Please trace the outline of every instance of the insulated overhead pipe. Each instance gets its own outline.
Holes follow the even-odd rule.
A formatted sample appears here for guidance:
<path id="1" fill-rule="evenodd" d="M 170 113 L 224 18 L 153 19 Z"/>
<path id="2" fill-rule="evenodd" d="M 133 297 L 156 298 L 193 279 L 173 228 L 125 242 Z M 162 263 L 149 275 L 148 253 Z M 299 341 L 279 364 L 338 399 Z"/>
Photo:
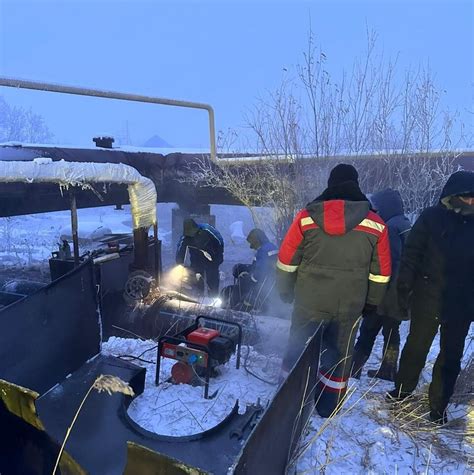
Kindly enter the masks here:
<path id="1" fill-rule="evenodd" d="M 0 86 L 37 90 L 49 92 L 54 92 L 67 94 L 87 96 L 138 102 L 149 103 L 187 108 L 202 109 L 208 111 L 209 123 L 210 145 L 210 152 L 211 160 L 215 161 L 217 156 L 216 151 L 215 124 L 214 111 L 211 105 L 202 103 L 164 98 L 125 93 L 78 87 L 49 83 L 32 81 L 5 77 L 0 77 Z"/>

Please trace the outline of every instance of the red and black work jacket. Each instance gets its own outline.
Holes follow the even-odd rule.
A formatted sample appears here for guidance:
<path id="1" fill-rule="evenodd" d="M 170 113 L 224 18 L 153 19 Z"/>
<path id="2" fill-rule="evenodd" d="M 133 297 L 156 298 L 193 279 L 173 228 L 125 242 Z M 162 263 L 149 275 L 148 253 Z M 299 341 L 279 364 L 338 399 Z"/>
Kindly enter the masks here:
<path id="1" fill-rule="evenodd" d="M 277 286 L 281 294 L 294 294 L 294 319 L 323 321 L 335 318 L 358 317 L 366 303 L 377 305 L 381 302 L 390 279 L 391 265 L 388 230 L 382 219 L 370 209 L 369 203 L 365 201 L 336 200 L 314 201 L 298 213 L 284 239 L 280 249 L 277 264 Z"/>

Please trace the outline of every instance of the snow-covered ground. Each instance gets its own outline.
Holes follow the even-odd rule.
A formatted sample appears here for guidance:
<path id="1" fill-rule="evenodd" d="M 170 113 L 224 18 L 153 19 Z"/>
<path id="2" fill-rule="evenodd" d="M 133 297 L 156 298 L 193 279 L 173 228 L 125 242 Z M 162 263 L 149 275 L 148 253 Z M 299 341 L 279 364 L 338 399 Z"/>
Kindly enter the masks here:
<path id="1" fill-rule="evenodd" d="M 433 344 L 416 393 L 425 395 L 404 411 L 401 405 L 393 409 L 384 399 L 385 392 L 394 388 L 392 383 L 366 377 L 366 370 L 379 368 L 383 341 L 380 335 L 370 359 L 366 365 L 360 382 L 354 379 L 350 380 L 350 395 L 339 414 L 332 419 L 322 419 L 316 415 L 311 418 L 307 434 L 301 448 L 297 465 L 297 474 L 317 474 L 322 473 L 330 475 L 353 474 L 474 474 L 474 411 L 473 374 L 466 375 L 465 380 L 469 381 L 468 387 L 458 387 L 457 394 L 453 399 L 462 402 L 449 404 L 448 412 L 450 421 L 445 427 L 439 427 L 427 421 L 428 406 L 426 396 L 433 366 L 439 350 L 439 334 Z M 474 333 L 472 329 L 466 341 L 463 369 L 474 356 Z M 403 346 L 409 327 L 408 322 L 403 322 L 401 329 Z"/>
<path id="2" fill-rule="evenodd" d="M 424 414 L 428 411 L 425 397 L 406 410 L 410 413 L 416 405 L 421 421 L 414 416 L 403 416 L 400 406 L 394 411 L 384 400 L 385 392 L 392 389 L 394 384 L 366 377 L 366 370 L 379 367 L 382 342 L 380 338 L 359 382 L 351 378 L 349 396 L 339 415 L 330 419 L 323 419 L 316 414 L 310 419 L 307 432 L 298 451 L 294 470 L 296 474 L 466 474 L 473 473 L 474 450 L 472 443 L 474 412 L 471 381 L 471 394 L 462 393 L 466 388 L 459 388 L 458 396 L 453 399 L 463 402 L 449 404 L 450 423 L 441 428 L 429 422 Z M 217 390 L 217 397 L 208 401 L 203 398 L 203 388 L 165 383 L 154 386 L 156 342 L 112 337 L 103 346 L 103 352 L 117 356 L 129 355 L 140 356 L 150 362 L 133 361 L 147 369 L 146 386 L 144 393 L 133 401 L 129 409 L 130 416 L 140 425 L 153 432 L 174 436 L 192 434 L 209 429 L 224 419 L 238 399 L 240 412 L 245 411 L 246 404 L 256 403 L 259 398 L 264 405 L 273 395 L 277 386 L 262 382 L 246 372 L 235 368 L 235 356 L 222 368 L 219 377 L 211 379 L 210 394 Z M 269 381 L 276 381 L 281 359 L 275 355 L 263 356 L 250 347 L 249 368 Z M 426 393 L 431 371 L 439 346 L 438 337 L 434 343 L 420 381 L 419 393 Z M 163 359 L 160 375 L 161 382 L 168 379 L 174 361 Z M 466 343 L 464 366 L 474 355 L 473 333 Z M 403 341 L 407 335 L 408 323 L 402 325 Z M 244 346 L 243 356 L 248 352 Z"/>
<path id="3" fill-rule="evenodd" d="M 235 366 L 236 360 L 235 354 L 228 363 L 220 368 L 220 375 L 210 380 L 209 395 L 217 391 L 217 395 L 211 399 L 203 399 L 203 386 L 195 387 L 183 384 L 177 385 L 165 382 L 170 377 L 171 368 L 175 361 L 163 358 L 159 377 L 162 384 L 155 386 L 156 343 L 150 340 L 146 341 L 112 337 L 103 346 L 103 352 L 114 356 L 127 355 L 138 355 L 149 349 L 154 349 L 144 354 L 142 358 L 152 362 L 133 361 L 147 368 L 145 392 L 134 400 L 129 409 L 129 414 L 139 425 L 155 433 L 174 436 L 198 433 L 211 428 L 224 419 L 232 410 L 237 400 L 239 401 L 239 412 L 244 414 L 247 404 L 254 404 L 259 400 L 264 405 L 270 400 L 276 389 L 276 385 L 263 382 L 246 372 L 242 366 L 238 371 Z M 251 348 L 243 347 L 242 356 L 242 363 L 246 360 L 247 367 L 253 372 L 270 382 L 276 382 L 282 360 L 276 356 L 262 356 Z"/>
<path id="4" fill-rule="evenodd" d="M 351 379 L 351 394 L 339 415 L 329 420 L 312 416 L 295 468 L 297 474 L 467 474 L 474 473 L 474 405 L 471 373 L 464 375 L 464 388 L 458 388 L 458 393 L 449 408 L 450 423 L 441 428 L 429 424 L 425 418 L 407 417 L 400 409 L 391 410 L 383 398 L 384 392 L 394 387 L 390 383 L 368 379 L 365 370 L 360 382 Z M 210 392 L 220 389 L 215 399 L 207 401 L 202 398 L 202 387 L 174 386 L 166 383 L 158 388 L 154 386 L 154 364 L 135 361 L 147 367 L 147 385 L 144 393 L 130 406 L 129 413 L 137 422 L 150 430 L 164 434 L 195 433 L 213 425 L 228 413 L 238 397 L 243 412 L 246 403 L 256 402 L 259 396 L 263 402 L 271 396 L 275 388 L 252 377 L 243 370 L 235 370 L 233 359 L 224 367 L 221 375 L 211 381 Z M 10 273 L 34 266 L 47 266 L 47 259 L 52 251 L 57 249 L 60 236 L 71 230 L 68 211 L 0 219 L 0 270 Z M 253 226 L 249 212 L 242 207 L 211 206 L 211 212 L 216 215 L 216 225 L 223 235 L 226 243 L 224 264 L 221 268 L 228 283 L 231 278 L 231 267 L 238 262 L 250 262 L 253 254 L 243 238 Z M 112 207 L 79 210 L 79 231 L 85 237 L 101 226 L 115 233 L 131 232 L 132 228 L 129 207 L 120 212 Z M 158 204 L 159 231 L 163 244 L 163 261 L 165 269 L 173 264 L 174 247 L 171 242 L 171 210 L 174 204 Z M 149 341 L 113 338 L 104 344 L 104 351 L 113 354 L 131 354 L 136 356 L 155 344 Z M 261 357 L 252 349 L 249 359 L 252 369 L 272 380 L 278 364 L 278 357 Z M 439 349 L 439 340 L 435 339 L 417 392 L 425 395 L 433 364 Z M 474 333 L 472 329 L 466 343 L 463 367 L 474 357 Z M 365 369 L 377 368 L 382 342 L 380 337 Z M 427 411 L 426 398 L 421 398 L 415 412 L 411 406 L 406 410 L 420 415 Z M 171 362 L 164 360 L 162 378 L 169 374 Z M 154 361 L 157 350 L 142 355 L 145 360 Z M 408 322 L 402 325 L 402 346 L 408 330 Z"/>
<path id="5" fill-rule="evenodd" d="M 0 265 L 20 266 L 44 264 L 51 255 L 51 251 L 57 251 L 62 235 L 71 241 L 71 220 L 69 211 L 54 212 L 20 216 L 0 218 Z M 93 237 L 100 237 L 101 233 L 111 232 L 116 233 L 132 233 L 132 220 L 129 205 L 122 210 L 116 210 L 112 207 L 91 208 L 78 210 L 79 235 L 81 247 L 81 253 L 89 247 L 88 241 Z M 166 243 L 169 233 L 160 232 L 160 236 Z"/>

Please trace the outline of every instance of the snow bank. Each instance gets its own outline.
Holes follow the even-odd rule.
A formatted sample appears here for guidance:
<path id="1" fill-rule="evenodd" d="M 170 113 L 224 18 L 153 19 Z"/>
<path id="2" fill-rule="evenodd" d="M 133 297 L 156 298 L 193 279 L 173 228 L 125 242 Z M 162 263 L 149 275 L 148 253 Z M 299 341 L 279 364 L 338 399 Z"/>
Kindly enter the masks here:
<path id="1" fill-rule="evenodd" d="M 89 225 L 81 225 L 78 230 L 78 236 L 79 240 L 92 241 L 98 241 L 108 235 L 112 234 L 111 228 L 101 225 L 98 226 L 96 223 L 89 223 Z M 72 228 L 69 226 L 61 230 L 61 233 L 59 237 L 60 240 L 66 239 L 70 241 L 72 238 Z"/>
<path id="2" fill-rule="evenodd" d="M 5 267 L 12 268 L 22 267 L 26 265 L 38 265 L 47 266 L 47 260 L 51 255 L 51 251 L 57 251 L 61 236 L 71 236 L 71 219 L 69 210 L 0 218 L 0 270 Z M 122 210 L 117 210 L 112 206 L 78 209 L 78 229 L 80 241 L 80 251 L 92 250 L 101 246 L 93 243 L 92 238 L 97 238 L 96 233 L 104 232 L 108 228 L 111 233 L 126 234 L 132 232 L 133 224 L 130 211 L 130 205 L 125 205 Z M 174 248 L 171 249 L 171 232 L 166 230 L 171 219 L 171 205 L 159 203 L 157 207 L 157 212 L 160 216 L 160 227 L 157 234 L 162 241 L 164 257 L 172 254 L 174 258 Z M 169 248 L 173 252 L 168 252 Z"/>

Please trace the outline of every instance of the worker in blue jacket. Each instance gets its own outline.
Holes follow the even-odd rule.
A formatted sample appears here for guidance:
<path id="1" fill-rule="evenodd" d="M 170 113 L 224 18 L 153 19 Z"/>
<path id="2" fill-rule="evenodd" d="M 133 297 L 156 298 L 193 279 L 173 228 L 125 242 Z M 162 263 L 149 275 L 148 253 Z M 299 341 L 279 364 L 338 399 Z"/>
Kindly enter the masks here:
<path id="1" fill-rule="evenodd" d="M 225 306 L 235 309 L 246 311 L 264 309 L 268 303 L 274 287 L 275 281 L 275 272 L 278 249 L 268 238 L 263 230 L 256 228 L 251 230 L 247 237 L 247 241 L 252 249 L 256 251 L 254 259 L 251 264 L 238 264 L 233 267 L 234 284 L 223 289 L 222 294 Z"/>
<path id="2" fill-rule="evenodd" d="M 398 190 L 386 189 L 372 195 L 371 200 L 373 206 L 379 215 L 385 222 L 388 227 L 392 268 L 392 278 L 382 303 L 377 307 L 364 313 L 359 336 L 354 348 L 352 377 L 360 378 L 362 370 L 371 353 L 378 334 L 382 330 L 384 341 L 381 366 L 376 370 L 368 370 L 369 377 L 373 377 L 394 382 L 398 361 L 400 341 L 399 328 L 402 320 L 406 318 L 399 308 L 396 281 L 400 260 L 405 241 L 411 227 L 410 220 L 405 216 L 402 198 Z"/>
<path id="3" fill-rule="evenodd" d="M 224 245 L 224 241 L 221 235 L 216 228 L 206 223 L 200 224 L 196 223 L 193 219 L 185 219 L 183 223 L 183 234 L 177 246 L 176 261 L 177 264 L 184 264 L 188 252 L 189 253 L 190 263 L 190 267 L 193 272 L 200 275 L 207 286 L 209 292 L 209 296 L 217 296 L 219 292 L 219 266 L 223 263 Z"/>

